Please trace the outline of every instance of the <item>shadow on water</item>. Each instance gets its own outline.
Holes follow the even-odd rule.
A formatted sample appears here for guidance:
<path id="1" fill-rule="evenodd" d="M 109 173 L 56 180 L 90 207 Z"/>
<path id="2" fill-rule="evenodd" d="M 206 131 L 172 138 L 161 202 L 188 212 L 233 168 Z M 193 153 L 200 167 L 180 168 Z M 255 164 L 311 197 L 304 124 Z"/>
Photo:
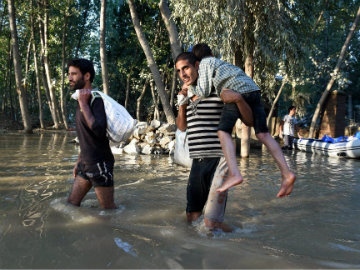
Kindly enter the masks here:
<path id="1" fill-rule="evenodd" d="M 80 208 L 65 203 L 73 181 L 71 174 L 78 152 L 78 147 L 70 142 L 74 135 L 64 134 L 22 135 L 0 135 L 0 210 L 0 268 L 360 268 L 360 236 L 359 229 L 360 189 L 359 184 L 360 160 L 337 159 L 300 152 L 286 152 L 286 159 L 298 177 L 294 194 L 287 198 L 279 199 L 275 197 L 280 185 L 280 174 L 267 152 L 254 150 L 249 159 L 238 159 L 239 167 L 246 180 L 243 184 L 231 190 L 227 204 L 226 222 L 234 228 L 234 233 L 208 232 L 201 221 L 188 225 L 185 219 L 186 187 L 189 170 L 174 164 L 168 156 L 116 155 L 115 178 L 115 199 L 119 208 L 115 210 L 100 210 L 93 189 L 89 192 Z"/>

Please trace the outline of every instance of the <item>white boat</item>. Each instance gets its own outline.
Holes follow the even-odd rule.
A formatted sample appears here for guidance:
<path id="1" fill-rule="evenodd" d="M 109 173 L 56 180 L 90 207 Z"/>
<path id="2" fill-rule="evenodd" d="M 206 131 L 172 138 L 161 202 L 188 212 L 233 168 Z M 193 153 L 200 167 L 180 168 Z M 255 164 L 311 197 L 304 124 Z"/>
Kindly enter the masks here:
<path id="1" fill-rule="evenodd" d="M 322 140 L 312 139 L 294 139 L 294 147 L 300 150 L 334 157 L 360 158 L 360 140 L 357 135 L 353 137 L 350 137 L 345 140 L 337 142 L 327 142 Z"/>

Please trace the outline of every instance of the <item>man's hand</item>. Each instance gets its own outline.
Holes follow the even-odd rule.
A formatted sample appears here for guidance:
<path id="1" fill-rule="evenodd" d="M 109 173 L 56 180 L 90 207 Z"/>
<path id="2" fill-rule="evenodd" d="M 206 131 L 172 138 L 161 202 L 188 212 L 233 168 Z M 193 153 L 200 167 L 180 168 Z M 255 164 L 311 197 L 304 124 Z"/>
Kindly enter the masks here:
<path id="1" fill-rule="evenodd" d="M 79 92 L 78 103 L 79 101 L 80 107 L 81 107 L 85 105 L 89 105 L 91 97 L 91 90 L 89 89 L 80 89 Z"/>
<path id="2" fill-rule="evenodd" d="M 78 162 L 77 162 L 74 167 L 73 170 L 73 177 L 75 178 L 77 174 L 77 172 Z"/>
<path id="3" fill-rule="evenodd" d="M 182 95 L 187 96 L 188 86 L 184 84 L 182 87 L 182 89 L 178 94 L 178 95 Z"/>
<path id="4" fill-rule="evenodd" d="M 220 94 L 220 97 L 224 103 L 235 103 L 243 99 L 240 93 L 238 93 L 232 90 L 227 88 L 223 88 Z"/>

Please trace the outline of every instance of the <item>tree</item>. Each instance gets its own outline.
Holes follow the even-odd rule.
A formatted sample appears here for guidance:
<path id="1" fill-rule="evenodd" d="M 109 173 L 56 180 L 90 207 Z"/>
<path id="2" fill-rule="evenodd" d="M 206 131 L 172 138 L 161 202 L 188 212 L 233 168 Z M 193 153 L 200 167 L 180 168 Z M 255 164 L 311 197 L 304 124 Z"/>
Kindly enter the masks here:
<path id="1" fill-rule="evenodd" d="M 315 127 L 318 118 L 320 113 L 321 108 L 322 108 L 331 89 L 335 81 L 345 56 L 345 53 L 350 43 L 350 41 L 354 34 L 354 32 L 356 28 L 360 18 L 360 6 L 359 6 L 355 19 L 352 25 L 345 41 L 343 45 L 336 65 L 331 75 L 331 78 L 326 87 L 318 103 L 313 117 L 311 123 L 311 125 L 309 133 L 309 137 L 312 138 L 314 137 Z"/>
<path id="2" fill-rule="evenodd" d="M 166 94 L 164 85 L 161 78 L 161 75 L 154 59 L 151 49 L 147 40 L 143 32 L 136 10 L 135 6 L 132 0 L 128 0 L 128 3 L 134 27 L 140 43 L 146 56 L 147 61 L 150 69 L 153 75 L 154 80 L 161 100 L 164 112 L 168 123 L 175 124 L 175 117 L 172 111 L 167 94 Z"/>
<path id="3" fill-rule="evenodd" d="M 18 94 L 21 112 L 24 128 L 24 132 L 28 133 L 32 133 L 32 128 L 27 102 L 26 93 L 23 87 L 22 83 L 23 77 L 22 79 L 21 60 L 19 50 L 19 45 L 17 32 L 16 21 L 16 13 L 14 4 L 14 0 L 8 0 L 8 5 L 9 21 L 11 33 L 13 60 L 15 72 L 16 85 Z"/>
<path id="4" fill-rule="evenodd" d="M 160 0 L 159 7 L 162 17 L 168 32 L 172 53 L 172 54 L 174 61 L 177 56 L 182 52 L 181 43 L 179 40 L 179 37 L 178 33 L 177 28 L 174 22 L 171 18 L 171 14 L 166 0 Z"/>
<path id="5" fill-rule="evenodd" d="M 34 13 L 32 8 L 31 15 L 31 33 L 32 47 L 34 63 L 35 74 L 38 104 L 39 116 L 40 128 L 43 129 L 45 128 L 44 118 L 43 114 L 42 103 L 41 90 L 40 81 L 40 77 L 38 63 L 37 48 L 35 38 L 35 32 L 34 27 L 35 29 L 34 20 Z M 31 2 L 31 8 L 32 6 L 32 0 Z"/>
<path id="6" fill-rule="evenodd" d="M 181 36 L 185 43 L 192 44 L 203 42 L 208 43 L 215 53 L 223 56 L 224 60 L 231 61 L 244 70 L 246 74 L 255 80 L 262 90 L 263 97 L 272 96 L 275 91 L 275 76 L 282 62 L 286 68 L 301 60 L 301 44 L 296 34 L 297 29 L 293 19 L 294 15 L 290 3 L 283 1 L 274 2 L 270 0 L 256 1 L 247 0 L 243 1 L 234 1 L 230 0 L 220 1 L 194 0 L 172 0 L 171 4 L 174 18 L 180 22 Z M 248 140 L 249 130 L 243 133 L 242 140 Z M 242 147 L 242 156 L 248 156 L 247 147 Z M 243 130 L 248 128 L 244 125 Z M 245 146 L 250 144 L 246 141 Z"/>
<path id="7" fill-rule="evenodd" d="M 55 90 L 54 86 L 52 82 L 52 74 L 50 65 L 49 52 L 48 44 L 49 36 L 49 4 L 48 0 L 42 0 L 40 6 L 44 13 L 43 14 L 44 17 L 42 19 L 39 14 L 39 25 L 41 45 L 42 49 L 41 52 L 43 63 L 45 70 L 45 76 L 46 80 L 44 82 L 47 86 L 49 93 L 49 98 L 50 109 L 52 116 L 55 130 L 60 128 L 59 110 Z"/>
<path id="8" fill-rule="evenodd" d="M 108 71 L 107 66 L 106 45 L 105 39 L 106 35 L 106 0 L 101 0 L 100 24 L 100 49 L 101 67 L 102 73 L 103 89 L 104 93 L 109 95 L 109 90 Z"/>

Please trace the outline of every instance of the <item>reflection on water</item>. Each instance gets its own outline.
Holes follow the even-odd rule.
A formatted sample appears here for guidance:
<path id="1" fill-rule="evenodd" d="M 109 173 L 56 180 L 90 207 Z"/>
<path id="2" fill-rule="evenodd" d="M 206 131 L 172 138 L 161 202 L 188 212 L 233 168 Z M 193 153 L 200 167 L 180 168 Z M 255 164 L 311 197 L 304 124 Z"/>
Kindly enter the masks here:
<path id="1" fill-rule="evenodd" d="M 360 262 L 360 221 L 360 160 L 340 159 L 300 152 L 286 152 L 286 158 L 298 177 L 294 194 L 287 198 L 279 199 L 275 197 L 279 188 L 280 174 L 267 152 L 253 150 L 250 159 L 239 159 L 239 167 L 246 180 L 242 185 L 231 190 L 227 205 L 226 222 L 234 228 L 234 232 L 226 234 L 216 231 L 210 234 L 205 228 L 202 221 L 189 225 L 185 221 L 185 198 L 188 170 L 173 163 L 169 156 L 116 155 L 115 180 L 115 199 L 120 208 L 113 210 L 100 210 L 94 191 L 90 191 L 80 208 L 68 205 L 66 201 L 72 182 L 72 170 L 78 154 L 78 147 L 70 142 L 75 134 L 57 134 L 27 135 L 0 135 L 0 268 L 360 268 Z"/>

